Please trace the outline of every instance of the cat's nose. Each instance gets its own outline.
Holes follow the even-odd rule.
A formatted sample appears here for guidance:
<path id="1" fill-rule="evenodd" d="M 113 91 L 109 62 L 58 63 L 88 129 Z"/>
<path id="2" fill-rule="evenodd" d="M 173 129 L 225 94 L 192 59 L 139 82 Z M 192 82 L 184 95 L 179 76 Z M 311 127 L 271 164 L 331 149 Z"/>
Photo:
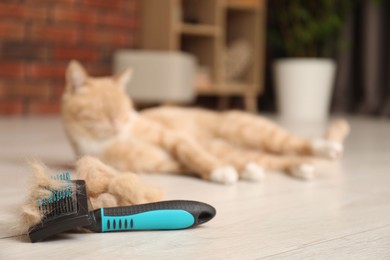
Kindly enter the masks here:
<path id="1" fill-rule="evenodd" d="M 119 125 L 118 121 L 114 119 L 110 119 L 110 123 L 114 131 L 117 132 L 119 131 Z"/>

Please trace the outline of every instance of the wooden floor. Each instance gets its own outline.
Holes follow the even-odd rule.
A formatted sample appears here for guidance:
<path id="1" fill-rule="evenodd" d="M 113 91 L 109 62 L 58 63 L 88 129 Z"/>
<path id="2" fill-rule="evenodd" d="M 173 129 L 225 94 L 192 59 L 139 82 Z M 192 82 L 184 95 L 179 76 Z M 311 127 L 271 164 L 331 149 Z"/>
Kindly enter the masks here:
<path id="1" fill-rule="evenodd" d="M 310 183 L 289 178 L 278 173 L 271 173 L 263 183 L 241 182 L 233 186 L 225 186 L 209 183 L 189 177 L 162 175 L 141 175 L 146 181 L 159 184 L 166 188 L 166 199 L 189 199 L 208 202 L 217 208 L 217 216 L 210 222 L 194 229 L 178 231 L 133 232 L 98 234 L 64 234 L 50 241 L 32 244 L 11 236 L 10 228 L 15 217 L 15 209 L 22 201 L 27 192 L 29 171 L 24 159 L 39 158 L 51 166 L 67 168 L 73 163 L 74 157 L 62 130 L 61 121 L 57 118 L 32 119 L 0 119 L 0 259 L 156 259 L 363 259 L 390 259 L 390 122 L 363 118 L 351 118 L 353 132 L 347 143 L 345 156 L 340 164 L 323 163 L 319 177 Z M 323 131 L 323 125 L 291 124 L 287 126 L 296 132 L 312 136 Z"/>

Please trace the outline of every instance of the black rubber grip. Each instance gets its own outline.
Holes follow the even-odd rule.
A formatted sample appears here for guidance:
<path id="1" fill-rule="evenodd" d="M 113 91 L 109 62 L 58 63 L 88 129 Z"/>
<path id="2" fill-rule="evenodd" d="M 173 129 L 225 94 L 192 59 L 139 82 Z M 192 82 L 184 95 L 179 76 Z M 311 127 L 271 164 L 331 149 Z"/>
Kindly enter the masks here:
<path id="1" fill-rule="evenodd" d="M 120 207 L 106 208 L 96 210 L 93 212 L 95 216 L 96 224 L 86 227 L 93 231 L 97 232 L 101 232 L 101 211 L 102 209 L 105 217 L 112 217 L 129 216 L 141 213 L 162 210 L 183 210 L 191 214 L 194 218 L 194 222 L 191 227 L 197 225 L 202 224 L 212 219 L 216 214 L 215 208 L 205 203 L 200 202 L 196 201 L 180 200 L 173 200 L 171 201 L 164 201 L 152 203 L 137 205 Z"/>
<path id="2" fill-rule="evenodd" d="M 193 215 L 203 213 L 204 214 L 208 213 L 212 218 L 216 213 L 215 209 L 211 206 L 207 204 L 201 202 L 184 200 L 172 200 L 170 201 L 164 201 L 152 203 L 137 205 L 120 207 L 104 208 L 104 214 L 107 216 L 116 216 L 131 215 L 153 210 L 172 209 L 178 209 L 185 210 L 189 212 Z"/>

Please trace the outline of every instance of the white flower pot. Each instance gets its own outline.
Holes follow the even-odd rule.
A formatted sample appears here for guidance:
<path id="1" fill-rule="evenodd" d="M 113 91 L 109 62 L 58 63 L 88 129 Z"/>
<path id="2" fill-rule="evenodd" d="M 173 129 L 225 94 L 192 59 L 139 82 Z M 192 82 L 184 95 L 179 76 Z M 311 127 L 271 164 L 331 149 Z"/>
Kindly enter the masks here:
<path id="1" fill-rule="evenodd" d="M 334 61 L 330 59 L 304 58 L 291 58 L 289 59 L 281 59 L 274 62 L 274 77 L 276 88 L 278 112 L 283 120 L 318 121 L 322 121 L 326 120 L 328 116 L 332 91 L 336 69 L 336 65 Z"/>

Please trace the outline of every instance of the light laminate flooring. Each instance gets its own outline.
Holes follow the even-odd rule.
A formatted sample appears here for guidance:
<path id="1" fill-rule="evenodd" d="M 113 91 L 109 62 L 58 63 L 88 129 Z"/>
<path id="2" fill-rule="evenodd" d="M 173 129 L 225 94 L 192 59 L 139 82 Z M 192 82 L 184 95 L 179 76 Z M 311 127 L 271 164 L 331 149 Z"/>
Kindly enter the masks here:
<path id="1" fill-rule="evenodd" d="M 188 230 L 109 233 L 103 234 L 87 234 L 67 233 L 48 241 L 33 244 L 12 236 L 11 229 L 17 206 L 21 204 L 28 190 L 29 169 L 25 163 L 26 159 L 39 158 L 50 166 L 68 170 L 74 162 L 74 155 L 67 141 L 59 117 L 44 118 L 0 119 L 0 259 L 390 259 L 390 120 L 362 118 L 350 118 L 352 133 L 346 144 L 345 156 L 340 163 L 322 162 L 318 178 L 310 182 L 300 181 L 278 173 L 270 173 L 263 183 L 240 182 L 232 186 L 218 185 L 190 177 L 158 174 L 149 175 L 141 174 L 144 181 L 162 186 L 166 191 L 165 199 L 187 199 L 207 202 L 217 208 L 217 216 L 207 224 Z M 293 131 L 310 136 L 320 135 L 324 128 L 322 124 L 281 123 Z"/>

